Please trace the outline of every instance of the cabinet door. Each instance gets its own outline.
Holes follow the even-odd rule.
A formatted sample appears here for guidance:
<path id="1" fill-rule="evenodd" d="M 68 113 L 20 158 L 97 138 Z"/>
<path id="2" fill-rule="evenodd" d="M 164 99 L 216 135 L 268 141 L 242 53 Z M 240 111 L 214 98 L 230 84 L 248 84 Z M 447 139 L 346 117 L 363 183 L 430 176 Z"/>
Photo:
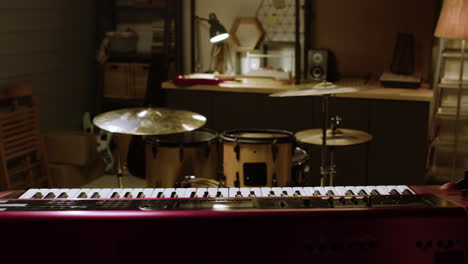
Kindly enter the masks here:
<path id="1" fill-rule="evenodd" d="M 130 82 L 130 68 L 128 63 L 107 63 L 105 66 L 104 75 L 104 79 L 103 96 L 109 98 L 128 98 L 128 93 Z"/>
<path id="2" fill-rule="evenodd" d="M 142 99 L 145 97 L 147 86 L 147 82 L 149 71 L 150 65 L 148 64 L 136 63 L 132 63 L 131 65 L 133 78 L 132 79 L 133 84 L 133 88 L 130 94 L 130 96 L 136 99 Z"/>

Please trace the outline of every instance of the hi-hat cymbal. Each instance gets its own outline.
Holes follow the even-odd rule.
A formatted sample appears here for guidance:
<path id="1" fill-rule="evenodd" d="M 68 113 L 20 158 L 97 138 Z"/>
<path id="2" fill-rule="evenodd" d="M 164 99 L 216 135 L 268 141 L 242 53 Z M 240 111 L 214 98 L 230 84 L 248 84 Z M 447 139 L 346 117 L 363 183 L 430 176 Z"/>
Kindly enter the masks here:
<path id="1" fill-rule="evenodd" d="M 270 94 L 270 96 L 275 97 L 294 97 L 303 96 L 324 95 L 331 94 L 344 93 L 355 92 L 360 89 L 353 87 L 345 87 L 339 86 L 329 82 L 322 82 L 311 87 L 293 90 L 286 91 Z"/>
<path id="2" fill-rule="evenodd" d="M 372 140 L 372 135 L 369 134 L 363 131 L 347 129 L 337 129 L 333 132 L 330 128 L 325 132 L 327 133 L 326 142 L 326 146 L 346 146 L 360 144 L 365 143 Z M 308 130 L 301 131 L 295 134 L 297 141 L 301 143 L 317 145 L 322 145 L 322 138 L 323 129 L 310 129 Z"/>
<path id="3" fill-rule="evenodd" d="M 181 110 L 177 110 L 166 108 L 142 108 L 129 108 L 112 111 L 100 114 L 93 119 L 93 123 L 98 127 L 109 132 L 114 133 L 137 135 L 155 135 L 168 134 L 192 131 L 204 125 L 206 121 L 205 117 L 197 113 Z"/>

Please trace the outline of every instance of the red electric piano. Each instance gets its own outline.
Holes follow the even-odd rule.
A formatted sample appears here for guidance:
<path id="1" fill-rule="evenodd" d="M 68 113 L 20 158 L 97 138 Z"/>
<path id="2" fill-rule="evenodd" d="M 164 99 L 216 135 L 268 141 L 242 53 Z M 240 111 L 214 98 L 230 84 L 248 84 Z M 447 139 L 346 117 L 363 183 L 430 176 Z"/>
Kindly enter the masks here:
<path id="1" fill-rule="evenodd" d="M 245 263 L 407 263 L 450 264 L 467 263 L 468 241 L 468 199 L 457 190 L 442 190 L 437 186 L 418 186 L 390 185 L 384 186 L 288 187 L 260 188 L 209 188 L 75 189 L 31 189 L 24 191 L 11 191 L 0 193 L 0 250 L 2 263 Z"/>

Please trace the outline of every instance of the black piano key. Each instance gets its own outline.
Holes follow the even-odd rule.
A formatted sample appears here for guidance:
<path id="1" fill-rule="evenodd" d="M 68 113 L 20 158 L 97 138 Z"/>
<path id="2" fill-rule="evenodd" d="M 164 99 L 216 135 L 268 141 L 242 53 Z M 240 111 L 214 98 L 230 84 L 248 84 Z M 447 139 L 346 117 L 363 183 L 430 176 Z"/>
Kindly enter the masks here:
<path id="1" fill-rule="evenodd" d="M 91 197 L 92 198 L 100 198 L 101 197 L 99 193 L 98 192 L 94 192 Z"/>
<path id="2" fill-rule="evenodd" d="M 143 192 L 139 192 L 137 195 L 137 198 L 145 198 L 145 196 Z"/>
<path id="3" fill-rule="evenodd" d="M 329 196 L 335 196 L 335 194 L 332 190 L 328 190 L 330 191 L 327 191 L 326 195 Z"/>
<path id="4" fill-rule="evenodd" d="M 404 189 L 406 190 L 403 190 L 402 194 L 405 195 L 412 195 L 413 193 L 408 189 Z"/>
<path id="5" fill-rule="evenodd" d="M 177 198 L 177 195 L 175 191 L 171 193 L 170 198 Z"/>
<path id="6" fill-rule="evenodd" d="M 289 194 L 285 191 L 284 190 L 281 194 L 281 196 L 289 196 Z"/>
<path id="7" fill-rule="evenodd" d="M 371 191 L 371 195 L 380 195 L 380 193 L 375 189 Z"/>
<path id="8" fill-rule="evenodd" d="M 348 190 L 348 192 L 347 190 L 345 194 L 350 196 L 354 196 L 355 195 L 353 191 L 352 190 Z"/>
<path id="9" fill-rule="evenodd" d="M 313 194 L 313 196 L 321 196 L 321 195 L 320 191 L 316 190 L 315 190 Z"/>
<path id="10" fill-rule="evenodd" d="M 293 195 L 294 196 L 301 196 L 300 192 L 297 190 L 296 190 Z"/>
<path id="11" fill-rule="evenodd" d="M 395 189 L 391 189 L 393 190 L 390 190 L 389 194 L 394 195 L 399 195 L 400 193 Z"/>
<path id="12" fill-rule="evenodd" d="M 157 195 L 157 198 L 162 198 L 163 194 L 163 192 L 159 192 Z"/>
<path id="13" fill-rule="evenodd" d="M 39 199 L 43 198 L 43 197 L 42 193 L 38 192 L 36 193 L 31 197 L 35 199 Z"/>
<path id="14" fill-rule="evenodd" d="M 78 198 L 87 198 L 87 194 L 85 192 L 81 192 L 78 196 Z"/>
<path id="15" fill-rule="evenodd" d="M 54 193 L 53 192 L 49 192 L 44 198 L 46 199 L 55 198 L 56 197 Z"/>
<path id="16" fill-rule="evenodd" d="M 57 198 L 68 198 L 68 194 L 66 192 L 62 192 Z"/>
<path id="17" fill-rule="evenodd" d="M 274 191 L 270 191 L 268 195 L 269 196 L 275 196 L 275 195 Z"/>
<path id="18" fill-rule="evenodd" d="M 132 196 L 130 192 L 126 192 L 123 197 L 126 198 L 132 198 Z"/>
<path id="19" fill-rule="evenodd" d="M 220 191 L 218 191 L 216 195 L 216 197 L 223 197 Z"/>
<path id="20" fill-rule="evenodd" d="M 250 191 L 249 196 L 250 197 L 255 197 L 256 196 L 254 191 Z"/>
<path id="21" fill-rule="evenodd" d="M 357 193 L 362 196 L 368 195 L 366 191 L 365 190 L 361 190 Z"/>
<path id="22" fill-rule="evenodd" d="M 113 194 L 112 192 L 111 198 L 119 198 L 120 197 L 118 193 L 119 192 L 114 192 Z"/>
<path id="23" fill-rule="evenodd" d="M 209 197 L 209 195 L 208 191 L 205 191 L 203 195 L 203 197 L 206 197 L 204 198 Z"/>
<path id="24" fill-rule="evenodd" d="M 242 197 L 242 193 L 239 191 L 237 191 L 236 196 L 237 197 Z"/>
<path id="25" fill-rule="evenodd" d="M 192 191 L 191 195 L 190 193 L 190 198 L 195 198 L 196 192 L 194 191 Z"/>

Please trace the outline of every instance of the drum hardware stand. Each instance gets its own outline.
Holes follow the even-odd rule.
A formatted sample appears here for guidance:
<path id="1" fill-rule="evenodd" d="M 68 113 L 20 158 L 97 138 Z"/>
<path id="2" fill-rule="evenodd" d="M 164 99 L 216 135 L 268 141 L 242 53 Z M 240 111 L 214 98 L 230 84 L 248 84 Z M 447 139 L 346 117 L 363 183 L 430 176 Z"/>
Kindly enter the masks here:
<path id="1" fill-rule="evenodd" d="M 126 166 L 126 164 L 122 164 L 120 150 L 121 149 L 117 148 L 117 172 L 118 186 L 119 188 L 123 188 L 123 171 L 127 169 Z M 119 142 L 116 143 L 119 144 Z"/>

